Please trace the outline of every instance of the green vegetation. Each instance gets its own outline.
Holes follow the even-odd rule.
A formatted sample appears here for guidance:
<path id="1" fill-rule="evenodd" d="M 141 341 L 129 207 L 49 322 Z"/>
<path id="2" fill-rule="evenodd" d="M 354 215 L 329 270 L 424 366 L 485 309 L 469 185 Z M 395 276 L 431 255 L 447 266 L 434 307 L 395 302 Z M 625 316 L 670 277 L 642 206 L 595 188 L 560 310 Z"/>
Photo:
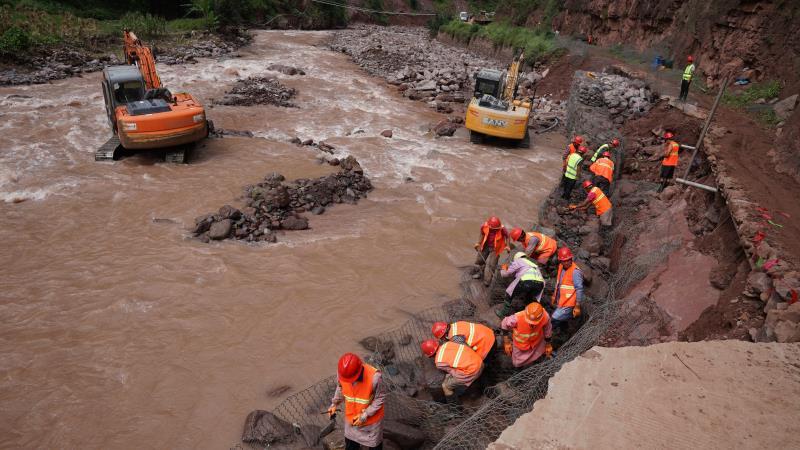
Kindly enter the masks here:
<path id="1" fill-rule="evenodd" d="M 366 2 L 367 8 L 378 11 L 384 11 L 384 6 L 382 0 L 369 0 Z M 371 18 L 378 23 L 384 25 L 388 25 L 388 16 L 384 14 L 376 13 L 371 13 Z"/>
<path id="2" fill-rule="evenodd" d="M 27 50 L 31 44 L 31 37 L 27 32 L 17 27 L 13 27 L 6 30 L 0 37 L 0 54 L 5 55 L 11 55 L 17 52 Z"/>
<path id="3" fill-rule="evenodd" d="M 554 35 L 550 32 L 515 26 L 500 22 L 495 22 L 485 26 L 465 23 L 457 19 L 444 24 L 440 30 L 458 40 L 467 42 L 476 37 L 488 39 L 496 46 L 505 46 L 524 51 L 527 61 L 531 63 L 536 60 L 552 56 L 557 49 L 555 42 Z"/>
<path id="4" fill-rule="evenodd" d="M 781 89 L 781 84 L 777 81 L 770 81 L 762 83 L 755 83 L 750 85 L 739 93 L 726 92 L 723 97 L 722 102 L 733 107 L 743 108 L 754 104 L 757 99 L 763 99 L 768 100 L 772 98 L 778 97 Z"/>

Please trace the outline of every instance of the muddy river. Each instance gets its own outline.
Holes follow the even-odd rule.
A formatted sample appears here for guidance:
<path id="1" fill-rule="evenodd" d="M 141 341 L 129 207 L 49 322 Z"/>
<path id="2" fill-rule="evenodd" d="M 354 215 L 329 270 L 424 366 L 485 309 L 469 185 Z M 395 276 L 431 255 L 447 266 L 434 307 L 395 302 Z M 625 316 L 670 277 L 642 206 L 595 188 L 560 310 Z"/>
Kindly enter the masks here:
<path id="1" fill-rule="evenodd" d="M 252 131 L 256 137 L 210 139 L 194 152 L 189 165 L 168 165 L 149 153 L 110 163 L 95 163 L 92 152 L 109 137 L 98 73 L 46 85 L 0 88 L 0 265 L 0 448 L 227 448 L 238 442 L 244 417 L 253 409 L 274 407 L 283 397 L 333 373 L 340 352 L 359 349 L 356 342 L 367 335 L 401 325 L 410 312 L 433 306 L 459 294 L 459 267 L 471 263 L 478 226 L 492 212 L 513 224 L 532 225 L 539 203 L 559 177 L 560 136 L 534 137 L 530 151 L 471 145 L 462 131 L 452 138 L 434 139 L 426 130 L 443 117 L 422 104 L 404 99 L 382 80 L 367 75 L 343 55 L 325 49 L 326 32 L 260 32 L 238 59 L 204 60 L 196 65 L 159 67 L 165 85 L 174 91 L 189 90 L 208 105 L 239 77 L 260 74 L 273 62 L 305 68 L 306 77 L 277 75 L 283 83 L 298 90 L 297 109 L 268 106 L 210 108 L 208 114 L 221 128 Z M 228 203 L 238 206 L 242 187 L 276 170 L 290 179 L 323 175 L 334 169 L 315 163 L 315 150 L 286 143 L 293 136 L 325 140 L 335 146 L 337 154 L 356 156 L 377 188 L 357 205 L 338 205 L 311 219 L 312 230 L 280 234 L 278 244 L 250 245 L 231 241 L 203 244 L 189 237 L 194 218 Z M 384 128 L 395 131 L 392 140 L 378 136 Z M 356 127 L 366 132 L 347 136 Z"/>

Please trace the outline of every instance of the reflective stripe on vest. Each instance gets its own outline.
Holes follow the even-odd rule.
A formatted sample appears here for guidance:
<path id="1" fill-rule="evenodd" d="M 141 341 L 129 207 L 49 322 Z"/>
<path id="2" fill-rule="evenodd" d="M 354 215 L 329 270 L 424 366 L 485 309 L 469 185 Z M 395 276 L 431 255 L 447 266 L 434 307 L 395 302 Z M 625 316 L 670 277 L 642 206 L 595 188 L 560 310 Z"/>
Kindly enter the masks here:
<path id="1" fill-rule="evenodd" d="M 693 63 L 687 65 L 683 73 L 683 80 L 690 81 L 692 77 L 695 67 Z"/>
<path id="2" fill-rule="evenodd" d="M 577 153 L 573 153 L 568 157 L 567 161 L 567 165 L 564 176 L 569 179 L 573 179 L 573 180 L 577 178 L 577 174 L 578 168 L 583 158 Z"/>
<path id="3" fill-rule="evenodd" d="M 468 326 L 469 331 L 466 337 L 466 342 L 471 348 L 474 344 L 473 342 L 475 335 L 475 323 L 469 323 Z M 454 322 L 456 323 L 451 324 L 451 336 L 464 335 L 463 330 L 459 331 L 458 326 L 459 322 Z"/>
<path id="4" fill-rule="evenodd" d="M 448 363 L 455 368 L 459 368 L 460 360 L 464 350 L 465 346 L 460 344 L 454 344 L 447 342 L 442 345 L 437 353 L 436 362 L 439 363 Z M 455 356 L 452 361 L 448 362 L 444 361 L 445 351 L 448 345 L 458 345 Z"/>
<path id="5" fill-rule="evenodd" d="M 609 182 L 613 181 L 614 166 L 612 161 L 605 157 L 598 160 L 590 168 L 594 174 L 606 178 Z"/>
<path id="6" fill-rule="evenodd" d="M 600 216 L 609 210 L 612 206 L 610 202 L 605 195 L 602 190 L 596 187 L 594 187 L 589 191 L 595 194 L 595 198 L 592 200 L 592 204 L 594 205 L 597 216 Z"/>
<path id="7" fill-rule="evenodd" d="M 445 365 L 455 369 L 467 376 L 474 375 L 480 372 L 483 365 L 482 357 L 465 344 L 459 344 L 451 341 L 447 341 L 438 348 L 436 356 L 436 363 Z"/>
<path id="8" fill-rule="evenodd" d="M 368 364 L 363 364 L 364 369 L 360 381 L 354 383 L 340 382 L 342 392 L 345 402 L 345 416 L 350 423 L 367 409 L 374 399 L 373 384 L 374 377 L 378 370 Z M 382 407 L 371 416 L 363 424 L 370 425 L 379 422 L 384 416 L 384 408 Z"/>
<path id="9" fill-rule="evenodd" d="M 529 324 L 525 319 L 525 314 L 523 310 L 515 314 L 518 323 L 512 331 L 514 345 L 522 351 L 527 351 L 536 346 L 538 346 L 541 340 L 544 336 L 544 329 L 550 321 L 549 317 L 546 312 L 542 312 L 544 316 L 539 324 L 535 325 Z"/>
<path id="10" fill-rule="evenodd" d="M 680 146 L 677 142 L 673 141 L 668 141 L 666 145 L 667 149 L 666 155 L 662 161 L 662 165 L 667 166 L 677 166 Z"/>
<path id="11" fill-rule="evenodd" d="M 544 280 L 540 271 L 538 267 L 534 262 L 527 259 L 528 258 L 523 258 L 523 260 L 529 267 L 527 270 L 520 278 L 521 281 L 538 281 L 543 282 Z"/>
<path id="12" fill-rule="evenodd" d="M 603 144 L 596 150 L 591 159 L 591 162 L 595 162 L 598 158 L 603 152 L 604 151 L 608 151 L 610 147 L 609 144 Z"/>
<path id="13" fill-rule="evenodd" d="M 447 339 L 451 339 L 457 335 L 465 336 L 467 345 L 479 355 L 483 360 L 495 344 L 495 336 L 493 330 L 483 325 L 464 321 L 450 323 Z"/>
<path id="14" fill-rule="evenodd" d="M 544 250 L 549 244 L 548 240 L 549 241 L 552 240 L 552 239 L 545 235 L 540 233 L 534 233 L 530 233 L 535 236 L 539 239 L 539 243 L 534 251 L 536 252 L 540 252 Z"/>
<path id="15" fill-rule="evenodd" d="M 562 264 L 559 264 L 558 268 L 556 284 L 556 289 L 554 290 L 552 299 L 556 302 L 557 306 L 561 308 L 574 307 L 577 299 L 576 292 L 573 282 L 573 274 L 577 267 L 577 265 L 573 262 L 569 269 L 564 269 Z"/>

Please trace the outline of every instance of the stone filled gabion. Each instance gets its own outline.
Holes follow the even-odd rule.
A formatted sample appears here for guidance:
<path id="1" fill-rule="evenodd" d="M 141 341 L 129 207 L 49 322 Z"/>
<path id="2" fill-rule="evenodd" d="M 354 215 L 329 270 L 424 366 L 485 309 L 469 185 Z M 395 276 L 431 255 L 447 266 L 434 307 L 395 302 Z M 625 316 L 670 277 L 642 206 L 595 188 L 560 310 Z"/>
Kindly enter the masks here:
<path id="1" fill-rule="evenodd" d="M 355 204 L 359 199 L 364 198 L 373 187 L 360 165 L 354 157 L 349 156 L 339 162 L 340 172 L 313 179 L 297 179 L 290 183 L 285 183 L 285 177 L 277 173 L 268 174 L 262 182 L 245 187 L 244 192 L 245 207 L 240 210 L 228 205 L 223 206 L 217 213 L 206 214 L 195 219 L 194 235 L 204 242 L 231 238 L 240 240 L 270 242 L 276 242 L 275 230 L 303 230 L 308 228 L 308 219 L 300 214 L 306 212 L 316 215 L 324 213 L 326 207 L 338 203 Z"/>
<path id="2" fill-rule="evenodd" d="M 640 80 L 627 78 L 619 75 L 601 73 L 594 76 L 576 76 L 577 94 L 578 101 L 589 106 L 606 107 L 615 124 L 620 124 L 629 118 L 638 118 L 645 114 L 651 109 L 654 95 L 644 81 Z"/>

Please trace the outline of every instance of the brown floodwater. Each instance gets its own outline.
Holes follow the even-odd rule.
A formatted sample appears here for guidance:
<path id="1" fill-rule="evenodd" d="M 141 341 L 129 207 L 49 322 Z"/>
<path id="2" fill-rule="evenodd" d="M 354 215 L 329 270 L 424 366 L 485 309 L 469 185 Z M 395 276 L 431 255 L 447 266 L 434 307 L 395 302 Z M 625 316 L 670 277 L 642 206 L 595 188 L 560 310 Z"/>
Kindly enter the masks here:
<path id="1" fill-rule="evenodd" d="M 326 32 L 258 32 L 252 45 L 242 50 L 240 59 L 203 60 L 196 65 L 159 67 L 165 85 L 174 91 L 189 90 L 208 105 L 239 77 L 264 73 L 272 62 L 305 68 L 307 76 L 278 76 L 282 82 L 299 90 L 296 109 L 267 106 L 210 108 L 208 114 L 220 128 L 252 131 L 256 137 L 211 139 L 195 150 L 188 165 L 165 164 L 152 154 L 135 155 L 112 163 L 95 163 L 92 152 L 109 137 L 97 73 L 44 85 L 0 88 L 0 322 L 0 448 L 228 448 L 238 441 L 245 416 L 253 409 L 274 407 L 285 396 L 333 373 L 340 352 L 356 350 L 359 338 L 401 325 L 410 312 L 433 306 L 459 295 L 459 267 L 472 263 L 478 226 L 489 214 L 497 214 L 507 223 L 529 226 L 535 221 L 538 205 L 558 179 L 562 136 L 536 136 L 529 151 L 471 145 L 462 131 L 452 138 L 434 139 L 426 129 L 442 118 L 422 103 L 405 100 L 388 84 L 363 72 L 344 55 L 325 49 Z M 376 188 L 356 205 L 336 205 L 321 216 L 311 216 L 311 230 L 281 234 L 278 244 L 250 245 L 231 241 L 202 244 L 187 233 L 195 217 L 229 203 L 240 207 L 241 188 L 276 170 L 289 178 L 321 176 L 335 169 L 316 163 L 314 150 L 286 143 L 294 135 L 333 143 L 338 155 L 355 155 Z M 392 140 L 378 136 L 384 128 L 395 131 Z M 267 393 L 284 386 L 290 389 L 276 397 Z M 365 132 L 348 136 L 357 127 Z"/>

